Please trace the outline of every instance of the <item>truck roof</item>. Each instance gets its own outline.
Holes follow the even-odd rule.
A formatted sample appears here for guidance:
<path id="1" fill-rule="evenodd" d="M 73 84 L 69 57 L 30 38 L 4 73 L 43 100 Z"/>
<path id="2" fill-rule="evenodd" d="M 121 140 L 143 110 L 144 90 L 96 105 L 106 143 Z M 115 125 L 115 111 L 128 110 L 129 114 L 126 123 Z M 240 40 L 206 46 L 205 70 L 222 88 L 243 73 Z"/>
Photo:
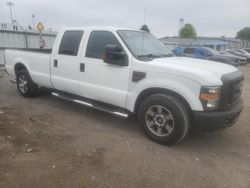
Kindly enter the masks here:
<path id="1" fill-rule="evenodd" d="M 84 31 L 88 30 L 92 31 L 93 30 L 100 30 L 111 31 L 116 32 L 118 30 L 129 30 L 136 31 L 140 31 L 142 30 L 128 28 L 116 27 L 99 26 L 98 27 L 94 26 L 90 26 L 88 27 L 64 27 L 60 30 L 66 31 L 67 30 L 86 30 Z"/>

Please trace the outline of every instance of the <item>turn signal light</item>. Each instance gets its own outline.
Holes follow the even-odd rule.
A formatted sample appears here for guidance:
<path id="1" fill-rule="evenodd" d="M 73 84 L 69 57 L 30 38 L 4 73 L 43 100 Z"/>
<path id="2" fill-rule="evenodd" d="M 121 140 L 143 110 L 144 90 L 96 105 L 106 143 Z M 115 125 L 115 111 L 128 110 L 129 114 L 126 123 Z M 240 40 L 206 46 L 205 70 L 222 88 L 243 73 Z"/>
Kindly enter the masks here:
<path id="1" fill-rule="evenodd" d="M 200 93 L 200 99 L 205 100 L 215 100 L 219 99 L 219 94 L 217 93 L 213 94 L 215 93 L 206 94 L 202 93 L 201 95 Z"/>

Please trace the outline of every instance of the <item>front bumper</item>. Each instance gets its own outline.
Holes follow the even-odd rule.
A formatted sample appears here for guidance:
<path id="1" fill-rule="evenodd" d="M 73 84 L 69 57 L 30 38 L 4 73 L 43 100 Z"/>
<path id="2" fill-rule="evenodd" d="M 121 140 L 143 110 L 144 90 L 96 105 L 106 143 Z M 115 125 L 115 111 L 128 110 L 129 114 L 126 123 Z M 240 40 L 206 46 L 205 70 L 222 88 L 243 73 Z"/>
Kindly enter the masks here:
<path id="1" fill-rule="evenodd" d="M 198 111 L 193 112 L 193 122 L 194 126 L 200 129 L 208 131 L 213 131 L 222 129 L 228 127 L 232 126 L 235 122 L 236 123 L 239 118 L 241 112 L 243 108 L 243 102 L 241 99 L 239 102 L 228 110 L 224 111 L 208 112 L 196 112 Z"/>

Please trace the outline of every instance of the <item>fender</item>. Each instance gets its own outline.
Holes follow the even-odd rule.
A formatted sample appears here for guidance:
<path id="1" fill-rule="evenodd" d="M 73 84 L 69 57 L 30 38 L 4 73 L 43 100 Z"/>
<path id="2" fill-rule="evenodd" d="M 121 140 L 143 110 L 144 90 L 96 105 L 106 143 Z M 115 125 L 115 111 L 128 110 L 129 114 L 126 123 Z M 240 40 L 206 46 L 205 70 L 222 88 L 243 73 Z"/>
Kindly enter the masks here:
<path id="1" fill-rule="evenodd" d="M 138 98 L 141 93 L 146 90 L 151 88 L 166 89 L 172 91 L 178 94 L 184 98 L 187 102 L 192 110 L 199 111 L 203 111 L 203 108 L 201 103 L 199 99 L 200 87 L 201 87 L 197 82 L 193 82 L 184 78 L 178 78 L 177 80 L 173 79 L 152 79 L 148 80 L 146 79 L 141 81 L 137 84 L 135 86 L 131 91 L 129 91 L 127 99 L 127 109 L 132 112 L 135 112 L 135 105 Z"/>
<path id="2" fill-rule="evenodd" d="M 30 67 L 28 63 L 25 60 L 25 59 L 18 57 L 13 58 L 12 52 L 14 51 L 10 50 L 6 49 L 8 50 L 5 50 L 4 54 L 6 62 L 5 61 L 5 66 L 6 70 L 8 73 L 12 78 L 16 78 L 15 70 L 15 66 L 19 63 L 26 67 L 26 70 L 27 68 L 30 72 Z"/>
<path id="3" fill-rule="evenodd" d="M 30 74 L 31 74 L 31 70 L 30 66 L 25 60 L 25 59 L 18 57 L 19 58 L 15 58 L 13 62 L 13 69 L 12 67 L 13 73 L 13 75 L 16 79 L 16 75 L 15 68 L 17 64 L 21 64 L 27 69 Z"/>

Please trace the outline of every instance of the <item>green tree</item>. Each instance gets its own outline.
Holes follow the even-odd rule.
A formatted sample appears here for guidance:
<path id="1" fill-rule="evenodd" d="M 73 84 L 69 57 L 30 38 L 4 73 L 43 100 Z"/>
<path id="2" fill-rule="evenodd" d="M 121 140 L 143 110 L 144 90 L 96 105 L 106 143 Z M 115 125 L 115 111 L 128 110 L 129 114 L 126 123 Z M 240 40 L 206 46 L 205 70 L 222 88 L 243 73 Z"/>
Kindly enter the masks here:
<path id="1" fill-rule="evenodd" d="M 145 31 L 149 33 L 150 33 L 150 31 L 147 25 L 145 24 L 141 26 L 140 30 Z"/>
<path id="2" fill-rule="evenodd" d="M 250 27 L 246 27 L 237 32 L 236 38 L 237 38 L 250 41 Z"/>
<path id="3" fill-rule="evenodd" d="M 196 30 L 195 29 L 192 24 L 186 23 L 188 24 L 185 24 L 183 28 L 179 31 L 179 37 L 184 38 L 196 38 L 197 36 Z"/>

